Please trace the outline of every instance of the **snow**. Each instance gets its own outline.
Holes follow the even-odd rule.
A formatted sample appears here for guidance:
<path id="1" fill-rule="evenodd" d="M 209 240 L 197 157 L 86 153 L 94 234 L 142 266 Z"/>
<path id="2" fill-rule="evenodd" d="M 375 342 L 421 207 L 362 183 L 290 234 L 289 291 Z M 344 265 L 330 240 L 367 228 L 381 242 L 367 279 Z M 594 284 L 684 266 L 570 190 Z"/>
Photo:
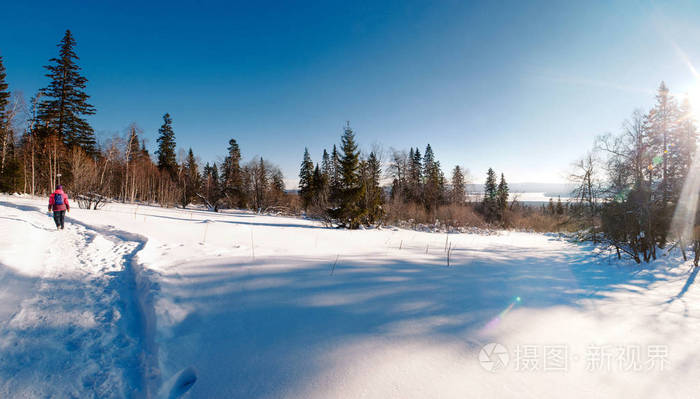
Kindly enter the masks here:
<path id="1" fill-rule="evenodd" d="M 1 196 L 0 207 L 0 397 L 176 397 L 307 398 L 622 397 L 693 397 L 700 366 L 695 360 L 700 345 L 697 341 L 700 294 L 693 284 L 697 272 L 675 252 L 651 265 L 637 266 L 589 246 L 574 244 L 554 235 L 502 231 L 495 235 L 433 233 L 392 228 L 355 231 L 326 228 L 311 220 L 257 215 L 239 210 L 221 213 L 111 203 L 97 211 L 74 209 L 67 215 L 66 231 L 56 231 L 45 210 L 45 200 L 22 196 Z M 479 361 L 479 352 L 488 343 L 502 344 L 510 358 L 504 368 L 490 372 Z M 545 351 L 566 349 L 566 368 L 544 370 Z M 639 370 L 627 369 L 621 351 L 640 352 Z M 451 248 L 449 268 L 445 247 Z"/>

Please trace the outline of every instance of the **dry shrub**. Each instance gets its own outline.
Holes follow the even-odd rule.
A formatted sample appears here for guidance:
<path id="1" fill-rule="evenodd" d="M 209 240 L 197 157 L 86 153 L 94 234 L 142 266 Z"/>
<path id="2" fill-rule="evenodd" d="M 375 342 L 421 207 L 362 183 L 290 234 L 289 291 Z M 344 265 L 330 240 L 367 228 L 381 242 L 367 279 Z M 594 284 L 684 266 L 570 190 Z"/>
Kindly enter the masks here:
<path id="1" fill-rule="evenodd" d="M 508 210 L 506 213 L 507 227 L 522 230 L 526 230 L 540 232 L 569 232 L 577 230 L 577 226 L 568 216 L 560 215 L 554 215 L 540 211 L 536 208 L 520 207 L 518 209 L 512 210 Z"/>
<path id="2" fill-rule="evenodd" d="M 385 212 L 384 223 L 389 224 L 393 224 L 404 221 L 412 221 L 413 224 L 433 224 L 437 221 L 448 226 L 455 227 L 485 227 L 486 225 L 482 216 L 475 209 L 471 204 L 460 205 L 456 204 L 444 205 L 435 210 L 428 211 L 422 205 L 413 203 L 404 203 L 395 201 L 382 206 Z"/>
<path id="3" fill-rule="evenodd" d="M 542 211 L 541 207 L 517 204 L 506 210 L 502 221 L 490 224 L 485 221 L 484 217 L 478 210 L 478 204 L 474 203 L 444 205 L 433 211 L 428 211 L 420 204 L 394 201 L 384 205 L 385 215 L 384 224 L 396 224 L 408 222 L 414 227 L 419 224 L 434 224 L 438 221 L 440 225 L 457 228 L 464 227 L 473 227 L 484 228 L 488 227 L 512 229 L 542 232 L 567 232 L 576 231 L 578 227 L 573 219 L 565 215 L 553 215 Z"/>

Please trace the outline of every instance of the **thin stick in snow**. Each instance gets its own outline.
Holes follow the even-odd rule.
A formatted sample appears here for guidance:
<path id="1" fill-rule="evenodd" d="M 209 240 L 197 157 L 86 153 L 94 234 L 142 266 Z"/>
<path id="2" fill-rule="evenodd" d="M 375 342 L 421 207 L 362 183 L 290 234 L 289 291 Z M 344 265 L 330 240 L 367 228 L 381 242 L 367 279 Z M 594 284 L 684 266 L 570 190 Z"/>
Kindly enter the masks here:
<path id="1" fill-rule="evenodd" d="M 136 216 L 139 205 L 138 204 L 134 211 L 134 219 L 136 219 Z"/>
<path id="2" fill-rule="evenodd" d="M 399 250 L 403 249 L 402 248 L 403 239 L 402 241 L 401 239 Z"/>
<path id="3" fill-rule="evenodd" d="M 253 230 L 252 227 L 250 231 L 251 237 L 251 248 L 253 262 L 255 260 L 254 243 Z"/>
<path id="4" fill-rule="evenodd" d="M 208 227 L 209 223 L 205 222 L 205 226 L 203 239 L 203 243 L 206 243 L 206 239 Z"/>
<path id="5" fill-rule="evenodd" d="M 426 252 L 424 253 L 428 254 L 429 247 L 429 243 L 427 243 L 426 246 Z"/>
<path id="6" fill-rule="evenodd" d="M 331 272 L 330 275 L 333 275 L 337 262 L 339 258 L 339 254 L 337 254 L 335 261 L 332 266 Z"/>
<path id="7" fill-rule="evenodd" d="M 447 267 L 450 267 L 450 256 L 452 248 L 451 243 L 450 243 L 448 248 L 447 251 Z"/>
<path id="8" fill-rule="evenodd" d="M 445 250 L 443 251 L 447 252 L 448 246 L 448 240 L 449 236 L 447 232 L 446 235 Z"/>

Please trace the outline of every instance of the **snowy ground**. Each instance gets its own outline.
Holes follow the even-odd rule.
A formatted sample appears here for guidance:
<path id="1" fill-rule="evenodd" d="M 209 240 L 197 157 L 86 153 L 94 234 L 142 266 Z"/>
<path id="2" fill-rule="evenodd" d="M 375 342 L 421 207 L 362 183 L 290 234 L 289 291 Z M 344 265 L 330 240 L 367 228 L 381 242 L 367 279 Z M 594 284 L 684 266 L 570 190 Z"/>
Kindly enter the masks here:
<path id="1" fill-rule="evenodd" d="M 310 221 L 237 212 L 226 214 L 130 205 L 110 204 L 98 212 L 75 209 L 68 215 L 66 231 L 56 232 L 41 200 L 0 196 L 0 397 L 163 397 L 189 389 L 192 398 L 495 398 L 626 397 L 643 398 L 696 397 L 700 364 L 695 360 L 700 351 L 700 292 L 693 284 L 696 272 L 674 254 L 651 266 L 637 267 L 548 235 L 507 232 L 498 235 L 440 234 L 391 229 L 354 231 L 328 229 Z M 448 268 L 445 245 L 452 249 Z"/>

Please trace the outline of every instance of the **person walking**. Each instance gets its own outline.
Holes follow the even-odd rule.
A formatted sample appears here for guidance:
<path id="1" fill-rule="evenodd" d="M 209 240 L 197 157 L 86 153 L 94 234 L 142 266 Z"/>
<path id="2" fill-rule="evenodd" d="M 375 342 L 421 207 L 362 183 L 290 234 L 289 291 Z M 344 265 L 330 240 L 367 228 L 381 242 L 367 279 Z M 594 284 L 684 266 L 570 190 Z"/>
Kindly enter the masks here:
<path id="1" fill-rule="evenodd" d="M 57 185 L 55 190 L 49 197 L 49 203 L 48 208 L 49 212 L 53 212 L 53 216 L 57 229 L 64 229 L 64 223 L 65 213 L 70 211 L 70 206 L 68 201 L 68 197 L 63 190 L 61 185 Z"/>

